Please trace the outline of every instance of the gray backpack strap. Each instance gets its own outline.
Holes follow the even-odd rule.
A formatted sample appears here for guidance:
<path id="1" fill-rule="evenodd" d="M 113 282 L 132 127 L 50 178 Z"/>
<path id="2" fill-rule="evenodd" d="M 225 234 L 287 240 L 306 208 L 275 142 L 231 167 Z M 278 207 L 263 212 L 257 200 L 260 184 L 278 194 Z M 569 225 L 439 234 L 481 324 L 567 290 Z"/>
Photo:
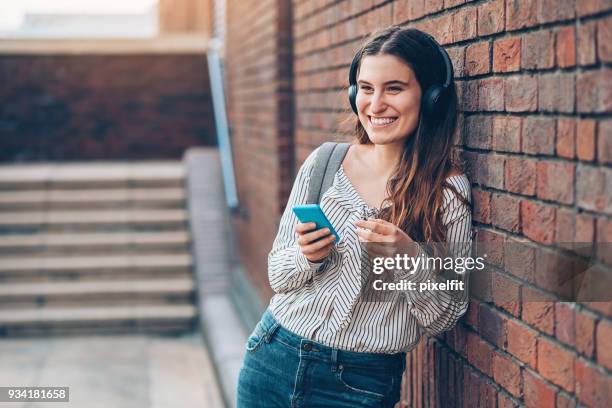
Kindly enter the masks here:
<path id="1" fill-rule="evenodd" d="M 314 204 L 318 203 L 323 179 L 326 171 L 328 161 L 335 147 L 335 143 L 331 142 L 326 142 L 320 146 L 311 175 L 308 188 L 308 194 L 306 202 L 308 204 Z"/>
<path id="2" fill-rule="evenodd" d="M 323 179 L 319 199 L 329 188 L 333 183 L 335 175 L 339 169 L 350 146 L 350 143 L 337 143 L 332 153 L 327 165 L 325 176 Z"/>
<path id="3" fill-rule="evenodd" d="M 350 146 L 350 143 L 343 143 L 325 142 L 318 150 L 316 160 L 311 176 L 308 191 L 307 204 L 313 204 L 319 203 L 321 197 L 333 183 L 334 178 Z"/>

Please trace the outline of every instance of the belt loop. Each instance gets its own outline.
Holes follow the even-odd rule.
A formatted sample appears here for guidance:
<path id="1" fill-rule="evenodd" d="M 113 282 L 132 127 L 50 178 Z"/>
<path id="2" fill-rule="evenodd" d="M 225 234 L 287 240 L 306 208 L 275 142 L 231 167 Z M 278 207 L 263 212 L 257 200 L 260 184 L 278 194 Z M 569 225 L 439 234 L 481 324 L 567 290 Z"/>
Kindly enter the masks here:
<path id="1" fill-rule="evenodd" d="M 332 372 L 336 372 L 337 370 L 337 358 L 338 350 L 333 348 L 331 350 L 331 370 Z"/>
<path id="2" fill-rule="evenodd" d="M 266 332 L 265 339 L 266 343 L 269 343 L 272 337 L 279 328 L 280 326 L 281 325 L 277 322 L 276 322 L 269 328 L 267 334 Z"/>

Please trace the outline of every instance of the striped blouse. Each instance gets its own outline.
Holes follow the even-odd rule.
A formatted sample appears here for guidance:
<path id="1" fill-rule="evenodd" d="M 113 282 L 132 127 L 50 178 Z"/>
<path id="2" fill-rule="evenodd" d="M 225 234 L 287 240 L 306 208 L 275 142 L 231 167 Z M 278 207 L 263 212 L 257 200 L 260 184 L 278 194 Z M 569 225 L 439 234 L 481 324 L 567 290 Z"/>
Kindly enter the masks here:
<path id="1" fill-rule="evenodd" d="M 377 210 L 367 206 L 345 174 L 342 165 L 337 172 L 332 185 L 321 197 L 320 205 L 342 239 L 324 261 L 315 263 L 309 261 L 300 251 L 294 226 L 298 221 L 292 210 L 293 205 L 305 204 L 309 182 L 318 150 L 314 149 L 300 168 L 281 219 L 278 232 L 268 259 L 268 272 L 270 284 L 275 293 L 268 308 L 282 326 L 301 336 L 335 348 L 359 352 L 392 353 L 409 351 L 417 344 L 423 331 L 435 335 L 452 328 L 468 308 L 467 283 L 464 297 L 453 296 L 443 291 L 429 291 L 426 295 L 412 291 L 398 291 L 392 301 L 376 302 L 360 302 L 361 280 L 360 263 L 362 248 L 353 223 L 363 215 L 364 209 L 370 212 Z M 471 214 L 468 206 L 461 202 L 447 187 L 444 191 L 443 221 L 447 228 L 447 237 L 452 257 L 465 257 L 471 254 Z M 466 176 L 462 174 L 447 179 L 467 200 L 471 201 L 470 185 Z M 421 267 L 410 276 L 410 281 L 427 282 L 434 272 Z M 418 256 L 429 256 L 421 249 Z"/>

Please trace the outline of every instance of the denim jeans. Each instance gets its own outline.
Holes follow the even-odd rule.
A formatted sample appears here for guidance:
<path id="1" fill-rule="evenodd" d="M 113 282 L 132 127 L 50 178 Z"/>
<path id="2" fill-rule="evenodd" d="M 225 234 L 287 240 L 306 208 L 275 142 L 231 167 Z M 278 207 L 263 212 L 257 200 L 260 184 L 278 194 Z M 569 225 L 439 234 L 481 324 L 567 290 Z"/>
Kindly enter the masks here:
<path id="1" fill-rule="evenodd" d="M 401 378 L 405 367 L 405 353 L 385 354 L 354 352 L 336 349 L 302 337 L 282 327 L 267 310 L 247 340 L 245 357 L 238 380 L 237 399 L 237 408 L 264 408 L 275 407 L 284 408 L 383 407 L 393 408 L 400 397 Z"/>

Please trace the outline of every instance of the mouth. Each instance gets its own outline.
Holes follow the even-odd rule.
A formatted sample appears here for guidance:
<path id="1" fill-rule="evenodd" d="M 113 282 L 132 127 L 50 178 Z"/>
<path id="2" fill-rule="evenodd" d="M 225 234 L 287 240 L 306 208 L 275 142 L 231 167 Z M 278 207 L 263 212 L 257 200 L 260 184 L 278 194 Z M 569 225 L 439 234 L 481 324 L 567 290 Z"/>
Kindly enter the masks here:
<path id="1" fill-rule="evenodd" d="M 379 128 L 388 127 L 395 123 L 396 122 L 398 118 L 396 117 L 376 117 L 368 116 L 370 124 L 375 128 Z"/>

